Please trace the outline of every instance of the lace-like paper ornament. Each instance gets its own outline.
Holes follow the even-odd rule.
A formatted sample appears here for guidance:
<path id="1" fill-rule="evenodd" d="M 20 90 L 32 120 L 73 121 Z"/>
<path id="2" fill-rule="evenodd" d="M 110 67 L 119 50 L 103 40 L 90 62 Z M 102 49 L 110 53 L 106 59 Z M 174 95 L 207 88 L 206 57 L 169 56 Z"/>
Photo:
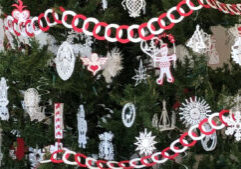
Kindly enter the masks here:
<path id="1" fill-rule="evenodd" d="M 144 0 L 123 0 L 122 3 L 123 8 L 126 10 L 128 10 L 128 12 L 130 16 L 131 17 L 135 18 L 140 16 L 141 10 L 143 10 L 144 15 L 146 11 L 146 1 Z"/>
<path id="2" fill-rule="evenodd" d="M 105 79 L 107 83 L 111 83 L 112 82 L 112 78 L 118 75 L 123 68 L 122 63 L 122 54 L 118 48 L 115 48 L 113 49 L 109 52 L 107 54 L 107 58 L 108 58 L 106 63 L 104 67 L 103 73 L 102 73 L 105 78 Z"/>
<path id="3" fill-rule="evenodd" d="M 164 131 L 171 130 L 175 129 L 176 119 L 176 117 L 175 112 L 172 113 L 172 117 L 171 122 L 168 116 L 168 113 L 166 107 L 166 102 L 164 99 L 162 103 L 163 107 L 162 112 L 160 119 L 158 123 L 158 128 L 160 132 Z"/>
<path id="4" fill-rule="evenodd" d="M 72 46 L 66 41 L 59 47 L 59 49 L 57 55 L 57 56 L 54 61 L 55 61 L 56 65 L 56 68 L 59 75 L 61 79 L 65 81 L 69 79 L 71 76 L 74 70 L 76 58 L 73 52 Z"/>
<path id="5" fill-rule="evenodd" d="M 210 37 L 210 35 L 209 35 L 202 30 L 198 24 L 196 27 L 196 29 L 193 35 L 186 44 L 186 46 L 190 47 L 193 51 L 198 53 L 203 54 L 207 52 L 211 42 Z"/>
<path id="6" fill-rule="evenodd" d="M 114 158 L 114 150 L 112 142 L 112 140 L 114 136 L 112 132 L 106 132 L 104 133 L 99 135 L 99 138 L 101 141 L 99 145 L 99 157 L 106 160 L 113 160 Z"/>
<path id="7" fill-rule="evenodd" d="M 8 97 L 8 89 L 9 87 L 7 86 L 6 79 L 3 77 L 2 76 L 0 83 L 0 116 L 1 120 L 5 120 L 5 121 L 9 120 L 9 112 L 7 106 L 9 102 Z"/>
<path id="8" fill-rule="evenodd" d="M 80 105 L 79 110 L 77 115 L 78 127 L 78 138 L 79 148 L 86 148 L 87 140 L 86 136 L 87 130 L 87 123 L 85 119 L 85 113 L 84 106 L 82 105 Z"/>
<path id="9" fill-rule="evenodd" d="M 146 83 L 146 79 L 150 76 L 146 74 L 146 68 L 144 68 L 142 60 L 140 60 L 139 66 L 138 70 L 135 70 L 136 75 L 133 77 L 131 78 L 134 79 L 136 81 L 135 86 L 136 86 L 143 82 Z"/>
<path id="10" fill-rule="evenodd" d="M 234 46 L 233 44 L 232 49 L 231 56 L 235 63 L 239 64 L 241 67 L 241 38 L 240 36 L 236 38 L 235 41 Z"/>
<path id="11" fill-rule="evenodd" d="M 31 147 L 29 149 L 30 153 L 29 154 L 29 160 L 31 164 L 31 169 L 35 169 L 38 168 L 38 167 L 40 163 L 41 160 L 42 162 L 44 155 L 44 154 L 41 149 L 35 148 L 37 149 L 35 149 Z"/>
<path id="12" fill-rule="evenodd" d="M 153 153 L 154 149 L 155 151 L 156 149 L 154 145 L 158 142 L 155 141 L 155 136 L 152 136 L 152 132 L 147 133 L 147 129 L 145 129 L 144 132 L 140 132 L 139 137 L 136 137 L 137 142 L 133 144 L 137 145 L 136 151 L 139 151 L 140 156 L 141 155 L 146 154 L 144 155 L 149 155 Z"/>
<path id="13" fill-rule="evenodd" d="M 199 124 L 203 119 L 207 118 L 208 114 L 211 113 L 210 107 L 206 101 L 202 99 L 195 96 L 193 99 L 192 97 L 189 99 L 190 100 L 186 99 L 184 104 L 183 102 L 182 105 L 180 108 L 180 113 L 179 111 L 180 117 L 180 118 L 186 126 L 187 127 L 193 125 Z"/>
<path id="14" fill-rule="evenodd" d="M 136 109 L 134 104 L 132 103 L 129 103 L 125 104 L 125 105 L 122 110 L 122 121 L 124 125 L 128 128 L 130 128 L 134 123 L 136 116 Z"/>
<path id="15" fill-rule="evenodd" d="M 24 92 L 24 106 L 27 113 L 29 114 L 30 118 L 31 121 L 36 120 L 40 121 L 39 122 L 45 119 L 46 118 L 45 115 L 44 109 L 43 109 L 39 106 L 40 98 L 40 97 L 37 90 L 33 88 L 30 88 Z"/>
<path id="16" fill-rule="evenodd" d="M 214 133 L 210 135 L 206 135 L 201 141 L 202 147 L 203 147 L 205 151 L 212 151 L 216 148 L 217 142 L 217 135 L 215 131 Z M 204 124 L 204 127 L 206 132 L 210 132 L 212 129 L 210 125 L 208 124 Z"/>
<path id="17" fill-rule="evenodd" d="M 225 132 L 226 135 L 234 135 L 236 140 L 237 141 L 241 141 L 241 112 L 239 111 L 235 111 L 230 113 L 229 117 L 227 117 L 226 116 L 225 121 L 228 125 L 228 126 Z"/>
<path id="18" fill-rule="evenodd" d="M 161 38 L 156 38 L 158 37 L 152 38 L 152 40 L 148 42 L 146 41 L 142 41 L 141 43 L 141 47 L 142 51 L 148 55 L 152 58 L 154 63 L 154 67 L 158 67 L 160 70 L 160 74 L 158 79 L 156 80 L 159 85 L 162 85 L 165 77 L 167 78 L 167 82 L 172 83 L 173 83 L 175 79 L 174 78 L 172 75 L 171 70 L 171 62 L 173 61 L 175 65 L 176 58 L 177 60 L 175 46 L 175 41 L 171 35 L 166 35 L 165 33 L 165 37 L 169 37 L 168 38 L 173 44 L 174 52 L 173 54 L 169 54 L 169 50 L 167 44 L 163 42 Z"/>
<path id="19" fill-rule="evenodd" d="M 82 60 L 84 65 L 86 65 L 88 70 L 92 72 L 94 76 L 96 75 L 98 71 L 100 71 L 102 67 L 101 66 L 105 64 L 108 58 L 106 57 L 99 58 L 98 54 L 94 53 L 88 58 L 89 57 L 81 57 L 81 61 Z"/>
<path id="20" fill-rule="evenodd" d="M 211 36 L 211 40 L 208 52 L 207 53 L 208 57 L 209 55 L 209 59 L 208 64 L 213 65 L 219 64 L 220 62 L 219 55 L 216 48 L 216 41 L 213 36 L 212 38 Z"/>

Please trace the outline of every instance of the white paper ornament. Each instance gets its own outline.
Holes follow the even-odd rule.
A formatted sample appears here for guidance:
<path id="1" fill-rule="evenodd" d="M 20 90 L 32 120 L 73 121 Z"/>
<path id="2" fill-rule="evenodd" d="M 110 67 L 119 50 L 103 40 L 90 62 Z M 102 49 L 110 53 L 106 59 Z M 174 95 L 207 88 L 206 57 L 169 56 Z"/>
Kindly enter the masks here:
<path id="1" fill-rule="evenodd" d="M 241 66 L 241 38 L 240 36 L 236 38 L 235 41 L 234 45 L 232 47 L 231 58 L 232 56 L 233 61 Z"/>
<path id="2" fill-rule="evenodd" d="M 3 157 L 2 148 L 2 129 L 0 129 L 0 168 L 1 166 Z"/>
<path id="3" fill-rule="evenodd" d="M 175 113 L 173 110 L 171 122 L 168 116 L 168 113 L 166 107 L 166 102 L 164 99 L 162 103 L 163 104 L 162 113 L 159 121 L 158 124 L 159 131 L 162 131 L 160 132 L 164 131 L 171 130 L 175 129 L 176 117 Z"/>
<path id="4" fill-rule="evenodd" d="M 150 76 L 146 74 L 146 68 L 144 68 L 142 60 L 140 60 L 139 66 L 138 70 L 135 70 L 136 75 L 133 77 L 131 78 L 135 80 L 136 80 L 135 86 L 136 86 L 143 82 L 146 83 L 146 79 Z"/>
<path id="5" fill-rule="evenodd" d="M 146 8 L 146 1 L 144 0 L 123 0 L 122 3 L 122 5 L 125 10 L 127 9 L 129 13 L 130 17 L 134 17 L 135 18 L 140 16 L 141 11 L 142 9 L 144 14 L 145 14 Z"/>
<path id="6" fill-rule="evenodd" d="M 29 150 L 30 151 L 29 156 L 29 160 L 31 164 L 31 169 L 36 169 L 40 163 L 40 161 L 42 161 L 44 156 L 44 152 L 43 154 L 42 149 L 34 148 L 30 147 Z"/>
<path id="7" fill-rule="evenodd" d="M 213 65 L 219 64 L 220 62 L 219 55 L 216 48 L 216 41 L 213 36 L 212 38 L 211 36 L 211 39 L 209 49 L 207 52 L 207 54 L 209 57 L 209 59 L 208 64 Z"/>
<path id="8" fill-rule="evenodd" d="M 108 7 L 108 1 L 106 0 L 102 0 L 102 6 L 103 10 L 106 10 Z"/>
<path id="9" fill-rule="evenodd" d="M 24 92 L 24 106 L 27 113 L 29 114 L 30 118 L 31 121 L 36 120 L 40 121 L 39 122 L 45 119 L 46 118 L 45 114 L 44 109 L 43 109 L 39 106 L 40 98 L 40 97 L 37 90 L 33 88 L 30 88 Z"/>
<path id="10" fill-rule="evenodd" d="M 87 69 L 92 72 L 94 76 L 96 75 L 98 71 L 100 71 L 102 67 L 101 66 L 105 64 L 108 58 L 106 57 L 99 58 L 98 54 L 94 53 L 88 58 L 89 57 L 81 57 L 81 61 L 82 60 L 84 65 L 87 65 Z"/>
<path id="11" fill-rule="evenodd" d="M 3 51 L 4 49 L 4 42 L 5 32 L 3 28 L 3 19 L 0 19 L 0 30 L 3 30 L 1 31 L 0 32 L 0 51 Z"/>
<path id="12" fill-rule="evenodd" d="M 114 158 L 114 148 L 112 142 L 112 140 L 114 136 L 112 132 L 106 132 L 104 133 L 99 135 L 99 138 L 101 141 L 99 145 L 99 157 L 106 160 L 113 160 Z"/>
<path id="13" fill-rule="evenodd" d="M 206 135 L 201 141 L 202 147 L 203 147 L 205 151 L 212 151 L 216 148 L 217 142 L 217 136 L 215 131 L 214 133 L 210 135 Z M 206 124 L 204 124 L 204 127 L 206 132 L 210 132 L 212 129 L 210 125 Z"/>
<path id="14" fill-rule="evenodd" d="M 122 54 L 118 48 L 115 48 L 113 49 L 109 52 L 107 54 L 107 60 L 105 66 L 104 64 L 103 76 L 104 76 L 107 83 L 111 83 L 112 82 L 112 78 L 118 75 L 121 70 L 123 69 L 122 62 Z"/>
<path id="15" fill-rule="evenodd" d="M 76 58 L 73 51 L 72 46 L 66 41 L 59 47 L 58 51 L 56 59 L 55 57 L 56 68 L 59 75 L 61 79 L 66 81 L 67 80 L 70 78 L 74 70 Z"/>
<path id="16" fill-rule="evenodd" d="M 8 89 L 9 87 L 7 86 L 6 79 L 3 77 L 2 76 L 0 83 L 0 116 L 1 120 L 5 120 L 5 121 L 9 120 L 9 112 L 7 106 L 9 102 L 8 97 Z"/>
<path id="17" fill-rule="evenodd" d="M 80 105 L 79 110 L 77 115 L 78 127 L 78 138 L 79 148 L 86 148 L 87 140 L 86 136 L 87 130 L 87 121 L 85 119 L 85 113 L 84 106 L 82 105 Z"/>
<path id="18" fill-rule="evenodd" d="M 129 128 L 133 125 L 136 117 L 136 109 L 134 104 L 132 103 L 129 103 L 125 104 L 125 105 L 122 110 L 122 121 L 125 126 Z"/>
<path id="19" fill-rule="evenodd" d="M 185 100 L 185 103 L 182 103 L 182 105 L 180 108 L 180 113 L 179 111 L 180 117 L 180 118 L 186 126 L 187 127 L 193 125 L 199 124 L 203 119 L 207 118 L 209 113 L 211 113 L 210 107 L 206 101 L 202 99 L 195 96 L 193 99 L 192 97 L 190 98 Z"/>
<path id="20" fill-rule="evenodd" d="M 154 149 L 155 151 L 156 149 L 154 145 L 158 142 L 155 141 L 155 136 L 152 136 L 152 132 L 147 133 L 147 129 L 145 129 L 144 132 L 140 132 L 139 137 L 136 137 L 137 142 L 133 144 L 137 145 L 136 151 L 139 151 L 140 156 L 141 155 L 146 154 L 144 155 L 149 155 L 153 153 Z"/>
<path id="21" fill-rule="evenodd" d="M 202 30 L 198 24 L 196 27 L 196 29 L 194 33 L 187 43 L 186 42 L 186 46 L 190 47 L 193 51 L 198 53 L 203 54 L 207 52 L 208 48 L 210 45 L 211 40 L 210 39 L 210 35 L 209 35 Z"/>
<path id="22" fill-rule="evenodd" d="M 240 141 L 241 139 L 241 112 L 239 111 L 235 111 L 230 113 L 229 117 L 226 117 L 224 121 L 228 124 L 228 126 L 225 132 L 226 135 L 234 135 L 236 140 L 236 141 Z"/>
<path id="23" fill-rule="evenodd" d="M 175 66 L 175 62 L 177 58 L 176 56 L 175 49 L 175 44 L 173 43 L 174 50 L 172 51 L 175 53 L 169 54 L 168 45 L 165 43 L 160 39 L 156 37 L 151 40 L 150 39 L 149 43 L 146 41 L 142 41 L 141 43 L 141 47 L 142 51 L 148 55 L 152 58 L 154 63 L 154 67 L 158 67 L 160 70 L 160 74 L 158 79 L 156 80 L 159 85 L 162 85 L 165 77 L 167 78 L 167 82 L 172 83 L 173 83 L 175 79 L 174 78 L 172 75 L 171 70 L 171 62 L 173 61 Z"/>

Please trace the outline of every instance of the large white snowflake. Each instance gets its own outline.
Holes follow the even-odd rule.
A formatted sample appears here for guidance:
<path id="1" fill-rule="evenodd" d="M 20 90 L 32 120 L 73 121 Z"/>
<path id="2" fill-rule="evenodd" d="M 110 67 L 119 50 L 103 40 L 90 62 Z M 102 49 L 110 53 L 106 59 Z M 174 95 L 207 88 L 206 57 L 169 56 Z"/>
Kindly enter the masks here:
<path id="1" fill-rule="evenodd" d="M 155 139 L 155 136 L 152 136 L 152 132 L 147 133 L 147 129 L 145 129 L 144 132 L 140 132 L 140 133 L 139 137 L 136 137 L 137 141 L 137 142 L 133 144 L 137 145 L 136 151 L 139 151 L 140 156 L 141 155 L 143 154 L 148 155 L 152 154 L 152 152 L 156 149 L 154 145 L 157 143 L 154 139 Z"/>
<path id="2" fill-rule="evenodd" d="M 232 116 L 232 115 L 227 118 L 225 118 L 225 121 L 228 125 L 227 130 L 225 132 L 226 135 L 233 135 L 235 132 L 235 135 L 234 135 L 237 141 L 240 141 L 241 139 L 241 113 L 240 111 L 236 111 L 235 113 L 234 111 L 234 116 Z"/>
<path id="3" fill-rule="evenodd" d="M 207 118 L 208 113 L 210 113 L 211 112 L 210 107 L 206 101 L 202 99 L 195 96 L 193 99 L 192 97 L 190 98 L 185 100 L 185 103 L 182 103 L 182 107 L 180 107 L 180 111 L 179 113 L 181 117 L 180 118 L 187 127 L 190 125 L 195 125 L 197 124 L 204 119 Z"/>

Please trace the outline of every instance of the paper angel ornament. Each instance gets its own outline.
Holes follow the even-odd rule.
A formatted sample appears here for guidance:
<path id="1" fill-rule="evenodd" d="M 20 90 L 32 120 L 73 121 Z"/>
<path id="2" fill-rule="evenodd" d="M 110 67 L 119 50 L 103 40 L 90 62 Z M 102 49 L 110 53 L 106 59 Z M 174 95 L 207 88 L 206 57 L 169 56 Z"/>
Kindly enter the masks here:
<path id="1" fill-rule="evenodd" d="M 39 106 L 40 98 L 37 90 L 33 88 L 31 88 L 24 92 L 24 106 L 27 113 L 29 114 L 31 121 L 36 120 L 40 121 L 39 122 L 45 119 L 45 113 L 44 109 L 43 109 Z"/>
<path id="2" fill-rule="evenodd" d="M 81 59 L 84 65 L 86 65 L 88 70 L 92 72 L 94 76 L 96 75 L 98 71 L 100 71 L 102 67 L 101 66 L 105 64 L 108 58 L 106 57 L 99 58 L 98 54 L 94 53 L 89 57 L 81 57 Z"/>
<path id="3" fill-rule="evenodd" d="M 104 133 L 99 135 L 99 138 L 101 141 L 99 145 L 99 157 L 106 160 L 113 160 L 114 158 L 114 150 L 112 142 L 112 140 L 114 136 L 112 132 L 106 132 Z"/>
<path id="4" fill-rule="evenodd" d="M 172 83 L 173 83 L 175 79 L 174 78 L 171 72 L 171 62 L 175 62 L 177 58 L 175 52 L 175 50 L 173 54 L 169 54 L 168 55 L 169 51 L 167 44 L 162 42 L 162 40 L 158 38 L 153 38 L 148 45 L 148 42 L 144 41 L 141 42 L 141 47 L 142 51 L 148 55 L 152 58 L 154 63 L 154 67 L 158 67 L 160 70 L 160 74 L 158 79 L 156 80 L 159 85 L 162 85 L 165 77 L 167 78 L 167 82 Z"/>
<path id="5" fill-rule="evenodd" d="M 198 53 L 202 54 L 206 53 L 209 47 L 211 39 L 210 41 L 210 35 L 209 35 L 202 30 L 198 24 L 196 27 L 196 29 L 193 35 L 186 44 L 186 46 L 190 47 L 193 51 Z"/>
<path id="6" fill-rule="evenodd" d="M 144 15 L 146 11 L 146 1 L 144 0 L 123 0 L 122 3 L 122 5 L 125 10 L 127 9 L 129 13 L 130 17 L 134 17 L 135 18 L 140 16 L 141 10 L 143 10 Z"/>
<path id="7" fill-rule="evenodd" d="M 2 76 L 0 83 L 0 116 L 1 120 L 9 120 L 9 112 L 7 106 L 9 102 L 8 97 L 8 89 L 9 87 L 7 86 L 6 79 L 3 77 Z"/>
<path id="8" fill-rule="evenodd" d="M 85 119 L 85 115 L 84 106 L 82 105 L 80 105 L 78 115 L 77 113 L 78 129 L 78 137 L 79 135 L 78 139 L 79 147 L 82 148 L 86 148 L 87 140 L 86 136 L 87 130 L 87 123 Z"/>
<path id="9" fill-rule="evenodd" d="M 73 51 L 72 47 L 66 40 L 59 48 L 57 55 L 56 59 L 55 57 L 56 68 L 59 75 L 61 79 L 66 81 L 67 80 L 70 78 L 74 70 L 76 58 Z"/>

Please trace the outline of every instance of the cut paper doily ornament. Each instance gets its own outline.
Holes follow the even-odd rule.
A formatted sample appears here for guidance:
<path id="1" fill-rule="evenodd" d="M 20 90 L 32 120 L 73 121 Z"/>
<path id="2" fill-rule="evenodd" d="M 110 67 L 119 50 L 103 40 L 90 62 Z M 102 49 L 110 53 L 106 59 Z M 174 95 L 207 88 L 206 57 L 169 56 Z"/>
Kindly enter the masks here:
<path id="1" fill-rule="evenodd" d="M 72 46 L 68 43 L 70 42 L 65 41 L 59 48 L 57 55 L 57 56 L 54 61 L 55 61 L 56 65 L 56 67 L 58 74 L 62 80 L 66 81 L 67 80 L 70 78 L 74 70 L 76 58 L 73 51 Z"/>
<path id="2" fill-rule="evenodd" d="M 206 101 L 202 99 L 195 96 L 185 100 L 185 103 L 182 103 L 182 105 L 180 108 L 180 113 L 179 111 L 180 117 L 180 118 L 186 126 L 186 127 L 198 124 L 199 122 L 208 117 L 209 113 L 211 113 L 210 107 Z"/>
<path id="3" fill-rule="evenodd" d="M 125 104 L 125 105 L 122 110 L 122 121 L 125 126 L 125 127 L 130 128 L 134 123 L 136 116 L 136 109 L 134 104 L 132 103 L 129 103 Z"/>
<path id="4" fill-rule="evenodd" d="M 231 58 L 232 56 L 233 61 L 241 66 L 241 37 L 237 37 L 235 40 L 235 42 L 233 46 L 232 47 Z"/>
<path id="5" fill-rule="evenodd" d="M 146 11 L 146 1 L 144 0 L 123 0 L 122 3 L 122 5 L 125 10 L 127 9 L 129 13 L 130 17 L 134 17 L 135 18 L 140 16 L 141 10 L 143 10 L 144 15 Z"/>

